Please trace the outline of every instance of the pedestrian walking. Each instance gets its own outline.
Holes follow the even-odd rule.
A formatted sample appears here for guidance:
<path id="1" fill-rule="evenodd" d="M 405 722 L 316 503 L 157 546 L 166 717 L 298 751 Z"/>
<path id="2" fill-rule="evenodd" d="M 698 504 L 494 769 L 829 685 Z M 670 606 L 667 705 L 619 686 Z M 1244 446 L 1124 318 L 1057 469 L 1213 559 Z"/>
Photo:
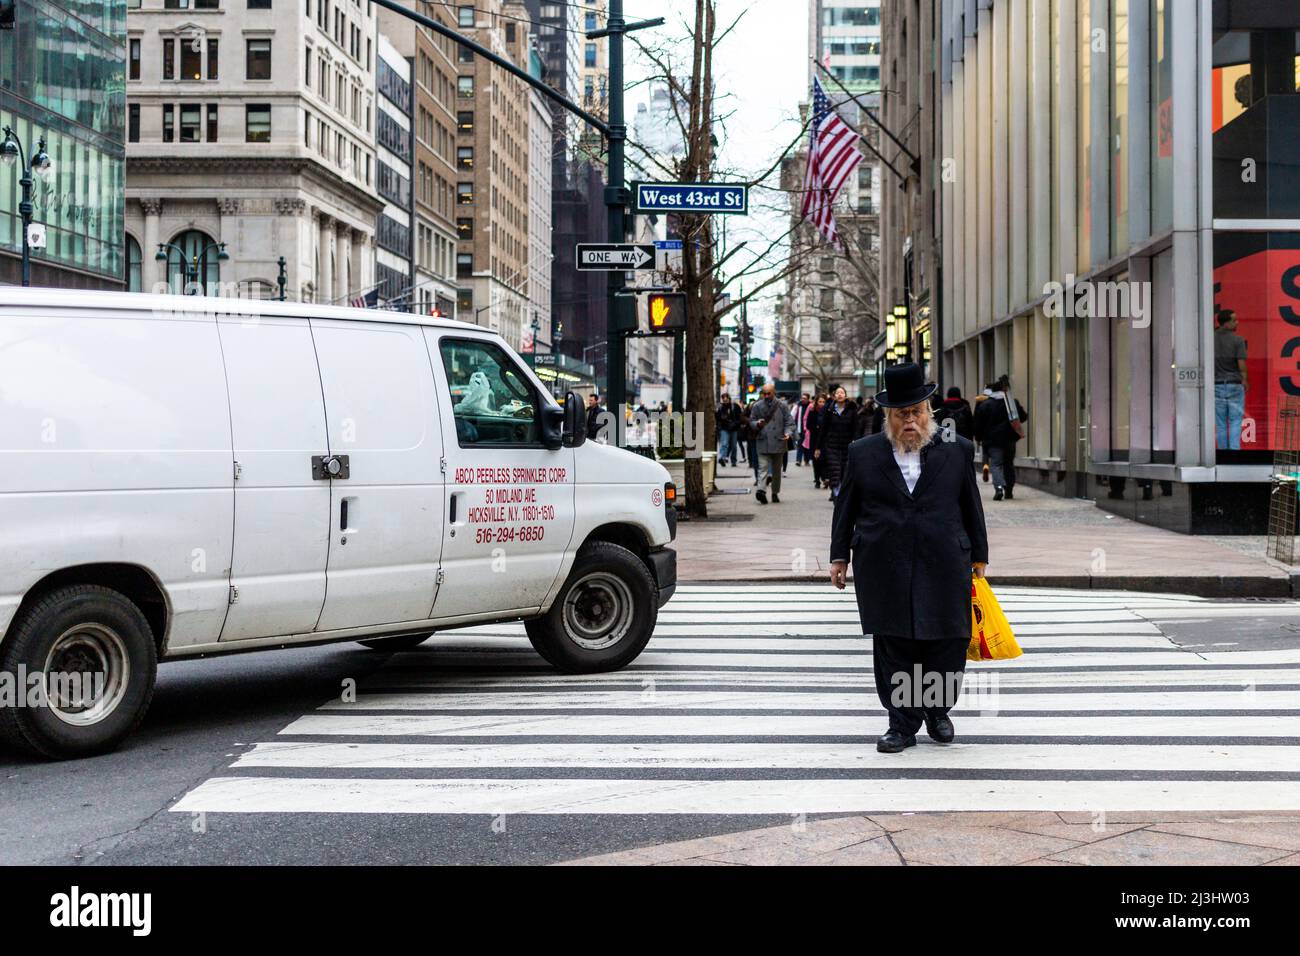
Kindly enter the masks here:
<path id="1" fill-rule="evenodd" d="M 788 440 L 793 434 L 793 418 L 787 404 L 776 396 L 775 386 L 769 382 L 763 386 L 760 400 L 754 404 L 751 414 L 751 428 L 755 433 L 756 459 L 761 458 L 765 473 L 762 477 L 763 485 L 759 485 L 756 478 L 756 497 L 760 504 L 767 504 L 767 495 L 764 485 L 771 485 L 773 503 L 779 503 L 782 473 L 782 460 L 788 448 Z"/>
<path id="2" fill-rule="evenodd" d="M 948 713 L 957 702 L 971 634 L 971 576 L 984 576 L 988 555 L 987 532 L 973 468 L 973 443 L 959 436 L 952 442 L 939 441 L 929 399 L 938 386 L 926 383 L 919 365 L 909 362 L 885 368 L 885 389 L 875 397 L 884 411 L 884 431 L 851 444 L 832 520 L 831 585 L 843 590 L 851 559 L 861 627 L 873 639 L 873 669 L 878 697 L 888 716 L 888 729 L 877 741 L 877 751 L 894 754 L 914 745 L 922 724 L 935 742 L 952 742 L 956 733 Z"/>
<path id="3" fill-rule="evenodd" d="M 793 411 L 795 426 L 796 450 L 796 467 L 802 467 L 805 462 L 811 463 L 812 457 L 812 451 L 806 443 L 806 418 L 812 403 L 809 393 L 803 393 L 797 406 Z"/>
<path id="4" fill-rule="evenodd" d="M 754 426 L 753 410 L 756 402 L 750 402 L 743 414 L 742 421 L 742 432 L 744 439 L 743 449 L 746 455 L 747 462 L 755 477 L 754 482 L 756 487 L 760 481 L 759 471 L 760 463 L 756 443 L 757 433 Z"/>
<path id="5" fill-rule="evenodd" d="M 995 492 L 994 501 L 1013 500 L 1016 475 L 1014 463 L 1016 444 L 1025 434 L 1024 428 L 1029 416 L 1024 407 L 1010 393 L 1010 377 L 1004 374 L 992 386 L 987 401 L 980 404 L 979 413 L 974 422 L 975 439 L 983 444 L 992 475 Z"/>
<path id="6" fill-rule="evenodd" d="M 820 428 L 826 414 L 826 399 L 825 395 L 819 395 L 807 415 L 808 421 L 807 430 L 810 450 L 813 454 L 812 458 L 815 488 L 821 488 L 824 474 L 824 462 L 815 454 L 819 438 Z"/>
<path id="7" fill-rule="evenodd" d="M 866 396 L 860 404 L 855 418 L 854 439 L 878 433 L 881 429 L 880 417 L 882 413 L 875 403 L 874 399 Z"/>
<path id="8" fill-rule="evenodd" d="M 848 446 L 855 438 L 858 406 L 848 398 L 846 391 L 842 386 L 835 390 L 832 401 L 826 407 L 821 426 L 815 457 L 823 460 L 824 477 L 831 490 L 829 499 L 833 501 L 839 488 Z"/>
<path id="9" fill-rule="evenodd" d="M 718 463 L 719 467 L 729 462 L 732 467 L 736 467 L 738 450 L 737 436 L 740 424 L 740 410 L 737 404 L 732 402 L 729 393 L 723 393 L 716 413 L 716 420 L 718 432 Z"/>
<path id="10" fill-rule="evenodd" d="M 936 421 L 942 431 L 945 427 L 945 423 L 952 421 L 951 430 L 957 435 L 973 441 L 974 433 L 974 417 L 970 404 L 962 397 L 960 388 L 953 386 L 947 390 L 946 397 L 935 412 Z"/>

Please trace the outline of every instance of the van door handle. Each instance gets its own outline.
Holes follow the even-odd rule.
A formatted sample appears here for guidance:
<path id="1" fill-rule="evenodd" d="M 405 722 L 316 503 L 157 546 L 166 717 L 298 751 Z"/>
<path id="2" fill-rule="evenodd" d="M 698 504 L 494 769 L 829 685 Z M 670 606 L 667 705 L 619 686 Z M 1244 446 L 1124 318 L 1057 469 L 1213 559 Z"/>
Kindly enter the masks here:
<path id="1" fill-rule="evenodd" d="M 454 493 L 450 495 L 449 516 L 449 523 L 454 524 L 456 523 L 457 515 L 457 505 L 458 495 Z"/>

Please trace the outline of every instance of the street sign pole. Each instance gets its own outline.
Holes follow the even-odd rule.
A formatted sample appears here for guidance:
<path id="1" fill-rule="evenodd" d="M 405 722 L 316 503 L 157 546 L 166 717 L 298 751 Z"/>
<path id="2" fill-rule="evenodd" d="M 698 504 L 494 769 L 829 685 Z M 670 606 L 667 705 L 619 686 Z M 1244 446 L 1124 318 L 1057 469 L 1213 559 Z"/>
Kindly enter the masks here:
<path id="1" fill-rule="evenodd" d="M 624 68 L 623 41 L 626 28 L 623 0 L 609 0 L 608 15 L 605 29 L 609 36 L 608 65 L 609 98 L 608 183 L 605 192 L 608 222 L 608 242 L 621 243 L 626 241 L 625 207 L 628 201 L 625 185 L 625 153 L 626 127 L 624 103 Z M 607 405 L 621 423 L 621 407 L 626 401 L 626 340 L 619 322 L 619 304 L 618 293 L 624 286 L 623 274 L 610 272 L 607 284 Z"/>

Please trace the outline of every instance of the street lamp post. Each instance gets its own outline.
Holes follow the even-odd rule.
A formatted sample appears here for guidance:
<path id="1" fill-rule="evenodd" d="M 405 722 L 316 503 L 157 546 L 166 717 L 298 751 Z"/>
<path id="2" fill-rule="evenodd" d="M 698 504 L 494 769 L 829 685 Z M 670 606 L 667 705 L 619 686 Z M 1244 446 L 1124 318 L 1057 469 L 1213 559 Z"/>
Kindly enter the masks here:
<path id="1" fill-rule="evenodd" d="M 198 271 L 199 261 L 207 256 L 210 251 L 216 248 L 218 262 L 228 261 L 230 257 L 226 251 L 226 243 L 212 243 L 196 254 L 191 259 L 187 259 L 184 250 L 172 243 L 159 243 L 155 258 L 157 262 L 165 263 L 169 262 L 169 251 L 176 251 L 185 269 L 185 285 L 187 290 L 186 294 L 197 295 L 197 291 L 193 287 L 198 286 Z M 281 285 L 281 291 L 283 299 L 283 285 Z"/>
<path id="2" fill-rule="evenodd" d="M 38 141 L 37 150 L 29 166 L 17 135 L 11 127 L 5 126 L 3 130 L 4 138 L 0 151 L 0 158 L 5 166 L 12 167 L 16 165 L 20 167 L 20 184 L 22 192 L 19 209 L 23 224 L 22 247 L 22 286 L 30 287 L 30 254 L 29 233 L 32 222 L 34 209 L 32 191 L 34 184 L 34 176 L 40 176 L 43 181 L 48 181 L 53 173 L 53 164 L 46 150 L 46 142 L 43 136 Z"/>
<path id="3" fill-rule="evenodd" d="M 285 257 L 280 256 L 278 260 L 278 265 L 279 273 L 277 279 L 277 283 L 279 290 L 279 301 L 283 302 L 286 301 L 286 290 L 287 284 L 286 265 L 287 265 Z"/>

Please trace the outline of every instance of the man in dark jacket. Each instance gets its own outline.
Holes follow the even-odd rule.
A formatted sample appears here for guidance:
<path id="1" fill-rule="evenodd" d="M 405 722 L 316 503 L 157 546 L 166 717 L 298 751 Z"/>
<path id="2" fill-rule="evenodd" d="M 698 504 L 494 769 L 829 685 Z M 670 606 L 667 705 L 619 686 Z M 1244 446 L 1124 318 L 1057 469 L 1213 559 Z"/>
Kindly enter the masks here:
<path id="1" fill-rule="evenodd" d="M 718 466 L 728 463 L 733 467 L 737 466 L 738 447 L 737 436 L 740 426 L 740 411 L 738 405 L 732 402 L 729 393 L 723 393 L 715 414 L 718 432 Z"/>
<path id="2" fill-rule="evenodd" d="M 595 440 L 599 437 L 602 421 L 601 417 L 605 410 L 600 403 L 599 396 L 594 393 L 588 397 L 586 413 L 586 428 L 588 440 Z"/>
<path id="3" fill-rule="evenodd" d="M 970 405 L 962 396 L 959 387 L 953 386 L 948 389 L 946 399 L 935 411 L 936 422 L 941 430 L 948 427 L 958 436 L 974 441 L 974 419 Z M 953 422 L 951 426 L 946 426 L 949 421 Z"/>
<path id="4" fill-rule="evenodd" d="M 994 501 L 1012 500 L 1016 476 L 1014 463 L 1016 444 L 1023 435 L 1028 416 L 1023 406 L 1011 396 L 1009 377 L 1004 374 L 991 387 L 988 400 L 981 402 L 974 424 L 975 439 L 983 444 L 987 455 L 995 488 Z"/>
<path id="5" fill-rule="evenodd" d="M 983 576 L 988 559 L 987 533 L 973 466 L 973 444 L 958 435 L 951 441 L 940 440 L 928 400 L 937 386 L 925 383 L 920 367 L 909 363 L 885 368 L 885 390 L 875 399 L 885 410 L 884 431 L 852 443 L 832 522 L 831 583 L 843 590 L 851 556 L 861 626 L 873 639 L 873 666 L 878 697 L 889 715 L 889 728 L 876 744 L 879 752 L 896 753 L 914 745 L 923 722 L 932 740 L 949 743 L 956 734 L 947 713 L 956 703 L 971 633 L 971 575 Z"/>

